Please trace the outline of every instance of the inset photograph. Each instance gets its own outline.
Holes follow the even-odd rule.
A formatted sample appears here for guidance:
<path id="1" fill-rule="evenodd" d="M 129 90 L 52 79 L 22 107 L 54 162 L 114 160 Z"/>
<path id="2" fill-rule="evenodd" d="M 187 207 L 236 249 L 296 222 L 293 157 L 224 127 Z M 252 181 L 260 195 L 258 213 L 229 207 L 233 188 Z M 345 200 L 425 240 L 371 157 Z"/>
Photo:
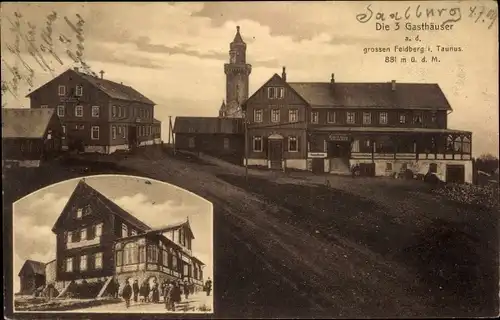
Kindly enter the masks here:
<path id="1" fill-rule="evenodd" d="M 15 202 L 13 206 L 13 255 L 14 271 L 13 280 L 15 312 L 63 312 L 134 313 L 213 313 L 213 207 L 210 202 L 188 191 L 166 183 L 140 177 L 120 175 L 99 175 L 68 180 L 39 190 Z"/>

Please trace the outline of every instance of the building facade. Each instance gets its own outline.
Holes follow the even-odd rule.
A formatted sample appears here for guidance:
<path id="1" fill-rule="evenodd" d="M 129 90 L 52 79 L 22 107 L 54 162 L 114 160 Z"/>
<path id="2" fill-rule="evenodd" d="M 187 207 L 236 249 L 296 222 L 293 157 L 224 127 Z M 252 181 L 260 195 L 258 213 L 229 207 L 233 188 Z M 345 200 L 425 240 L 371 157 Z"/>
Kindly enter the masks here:
<path id="1" fill-rule="evenodd" d="M 136 146 L 159 143 L 161 139 L 161 123 L 154 118 L 154 109 L 155 103 L 131 87 L 105 79 L 102 71 L 100 78 L 81 72 L 77 68 L 66 71 L 29 94 L 31 109 L 50 108 L 55 109 L 65 132 L 65 146 L 87 152 L 111 153 L 120 149 L 128 149 Z"/>
<path id="2" fill-rule="evenodd" d="M 139 220 L 91 187 L 82 179 L 78 184 L 55 224 L 52 230 L 56 235 L 57 243 L 55 265 L 55 277 L 56 287 L 62 296 L 75 288 L 75 284 L 90 283 L 94 286 L 99 283 L 100 288 L 95 288 L 95 293 L 101 295 L 106 292 L 106 287 L 118 280 L 122 286 L 124 279 L 133 278 L 143 280 L 152 277 L 162 279 L 168 276 L 172 279 L 187 280 L 193 283 L 202 282 L 202 278 L 193 279 L 193 268 L 201 268 L 199 260 L 192 257 L 190 249 L 193 236 L 191 232 L 178 230 L 190 230 L 188 222 L 160 229 L 166 232 L 180 232 L 183 236 L 178 239 L 183 245 L 159 235 L 159 231 L 153 229 Z M 168 248 L 167 260 L 163 260 L 160 256 L 164 249 Z M 133 246 L 137 251 L 137 255 L 131 254 L 128 248 Z M 174 265 L 172 256 L 178 257 Z M 190 264 L 190 268 L 186 269 L 184 264 Z M 157 268 L 152 270 L 152 264 Z M 132 265 L 138 267 L 134 269 Z M 190 262 L 181 262 L 186 260 Z"/>
<path id="3" fill-rule="evenodd" d="M 62 142 L 64 137 L 63 128 L 59 119 L 55 113 L 54 109 L 2 108 L 2 121 L 3 125 L 2 132 L 3 162 L 8 165 L 16 165 L 24 167 L 38 167 L 43 161 L 56 157 L 60 154 L 62 147 Z"/>
<path id="4" fill-rule="evenodd" d="M 372 165 L 376 176 L 393 175 L 407 171 L 424 174 L 431 171 L 445 181 L 462 182 L 472 182 L 471 132 L 449 129 L 447 125 L 447 117 L 452 109 L 438 84 L 400 83 L 393 81 L 386 83 L 336 83 L 333 74 L 330 82 L 289 82 L 284 68 L 281 76 L 276 74 L 260 88 L 244 103 L 245 117 L 248 124 L 248 164 L 281 170 L 289 168 L 319 172 L 342 173 L 349 174 L 354 167 Z"/>
<path id="5" fill-rule="evenodd" d="M 18 275 L 20 278 L 20 289 L 19 294 L 24 295 L 31 295 L 39 288 L 44 286 L 46 277 L 45 274 L 45 264 L 41 262 L 31 260 L 27 260 L 22 267 Z"/>
<path id="6" fill-rule="evenodd" d="M 249 97 L 249 77 L 252 69 L 251 65 L 246 63 L 246 44 L 243 40 L 240 33 L 240 27 L 237 25 L 237 31 L 233 41 L 230 43 L 229 62 L 224 65 L 224 71 L 226 75 L 226 100 L 222 104 L 219 113 L 219 117 L 240 118 L 243 116 L 241 108 L 241 104 Z"/>
<path id="7" fill-rule="evenodd" d="M 234 162 L 241 164 L 244 148 L 243 125 L 243 119 L 239 118 L 194 117 L 176 117 L 173 130 L 175 137 L 175 149 L 194 152 L 201 152 Z"/>

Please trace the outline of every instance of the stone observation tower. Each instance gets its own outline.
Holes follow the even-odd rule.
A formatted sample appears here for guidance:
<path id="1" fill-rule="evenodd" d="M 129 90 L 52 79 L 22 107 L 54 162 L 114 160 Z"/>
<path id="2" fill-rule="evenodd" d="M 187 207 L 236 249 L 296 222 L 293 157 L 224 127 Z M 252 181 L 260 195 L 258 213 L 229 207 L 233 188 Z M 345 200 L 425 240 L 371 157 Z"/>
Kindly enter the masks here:
<path id="1" fill-rule="evenodd" d="M 226 99 L 222 104 L 219 113 L 220 117 L 234 118 L 243 117 L 241 105 L 249 97 L 249 76 L 251 72 L 251 65 L 246 63 L 246 44 L 243 40 L 240 33 L 240 27 L 237 25 L 237 31 L 233 41 L 230 43 L 229 62 L 224 65 L 224 69 L 226 76 Z"/>

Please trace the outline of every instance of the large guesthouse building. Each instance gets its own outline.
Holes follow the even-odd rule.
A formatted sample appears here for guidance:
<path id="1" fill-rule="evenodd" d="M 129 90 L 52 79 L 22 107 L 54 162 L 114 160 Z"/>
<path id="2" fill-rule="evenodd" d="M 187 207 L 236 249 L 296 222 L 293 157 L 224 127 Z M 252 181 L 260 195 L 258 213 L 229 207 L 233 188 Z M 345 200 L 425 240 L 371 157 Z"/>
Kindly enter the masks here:
<path id="1" fill-rule="evenodd" d="M 117 281 L 121 286 L 126 280 L 151 281 L 155 279 L 160 283 L 164 280 L 174 280 L 187 281 L 199 290 L 203 283 L 203 262 L 192 255 L 191 247 L 194 236 L 188 220 L 156 229 L 151 228 L 90 186 L 82 179 L 78 184 L 52 229 L 57 238 L 56 259 L 49 265 L 55 270 L 54 285 L 61 296 L 75 290 L 76 284 L 87 283 L 100 286 L 94 290 L 96 296 L 105 294 L 108 287 Z"/>
<path id="2" fill-rule="evenodd" d="M 335 81 L 333 73 L 330 82 L 289 82 L 284 67 L 281 77 L 276 73 L 244 103 L 245 119 L 248 125 L 248 165 L 280 170 L 289 168 L 331 173 L 348 173 L 355 167 L 370 167 L 376 176 L 392 175 L 402 172 L 422 173 L 433 172 L 443 180 L 457 182 L 472 182 L 471 132 L 449 129 L 447 118 L 452 108 L 438 84 L 400 83 L 393 81 L 382 83 L 340 83 Z"/>
<path id="3" fill-rule="evenodd" d="M 50 81 L 28 94 L 31 109 L 47 108 L 54 109 L 62 124 L 65 134 L 65 147 L 73 148 L 88 152 L 111 153 L 120 149 L 128 149 L 136 146 L 159 143 L 161 139 L 161 123 L 154 118 L 154 109 L 155 103 L 131 87 L 123 84 L 104 79 L 104 72 L 98 77 L 82 72 L 77 68 L 69 69 Z"/>

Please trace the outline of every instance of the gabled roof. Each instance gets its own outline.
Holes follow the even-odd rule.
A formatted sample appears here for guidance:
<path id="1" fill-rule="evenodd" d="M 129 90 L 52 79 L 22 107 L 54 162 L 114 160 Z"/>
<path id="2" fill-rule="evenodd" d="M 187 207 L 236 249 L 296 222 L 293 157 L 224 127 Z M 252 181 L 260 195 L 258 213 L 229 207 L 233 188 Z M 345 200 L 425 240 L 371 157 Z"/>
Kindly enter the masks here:
<path id="1" fill-rule="evenodd" d="M 60 75 L 71 72 L 86 80 L 98 89 L 107 94 L 110 98 L 128 101 L 142 102 L 141 103 L 154 105 L 155 103 L 131 87 L 126 85 L 109 80 L 100 78 L 73 70 L 74 69 L 68 69 Z M 55 80 L 58 76 L 30 93 L 26 96 L 28 97 L 34 93 L 42 88 L 49 83 Z"/>
<path id="2" fill-rule="evenodd" d="M 63 210 L 52 229 L 53 233 L 59 226 L 63 221 L 63 214 L 67 209 L 67 207 L 73 198 L 78 197 L 93 197 L 108 209 L 112 213 L 118 216 L 131 224 L 136 227 L 145 231 L 153 230 L 152 228 L 135 217 L 131 214 L 126 211 L 109 199 L 99 192 L 87 184 L 84 179 L 80 180 Z"/>
<path id="3" fill-rule="evenodd" d="M 18 275 L 18 276 L 22 276 L 23 271 L 25 272 L 29 270 L 34 274 L 39 275 L 45 275 L 45 263 L 37 261 L 31 260 L 26 260 Z"/>
<path id="4" fill-rule="evenodd" d="M 188 230 L 190 234 L 193 239 L 195 238 L 191 228 L 190 226 L 189 219 L 185 221 L 170 224 L 165 226 L 148 231 L 148 233 L 161 233 L 168 232 L 168 231 L 180 229 L 182 227 L 186 227 Z"/>
<path id="5" fill-rule="evenodd" d="M 199 263 L 197 264 L 204 265 L 206 264 L 204 263 L 199 259 L 194 256 L 191 256 L 191 259 L 196 261 Z"/>
<path id="6" fill-rule="evenodd" d="M 161 121 L 160 121 L 155 118 L 153 118 L 153 123 L 158 124 L 156 123 L 161 123 Z"/>
<path id="7" fill-rule="evenodd" d="M 388 109 L 392 108 L 401 109 L 410 109 L 451 110 L 451 106 L 445 96 L 438 84 L 416 83 L 395 83 L 395 90 L 392 90 L 392 83 L 336 83 L 324 82 L 319 83 L 303 82 L 289 82 L 288 84 L 313 107 L 381 108 Z"/>
<path id="8" fill-rule="evenodd" d="M 51 119 L 54 115 L 55 111 L 49 108 L 38 109 L 18 108 L 14 109 L 6 108 L 2 108 L 2 138 L 42 138 L 44 137 Z"/>
<path id="9" fill-rule="evenodd" d="M 282 77 L 276 73 L 270 78 L 253 93 L 248 99 L 243 102 L 242 106 L 245 111 L 246 109 L 247 103 L 251 101 L 263 87 L 265 87 L 270 83 L 274 81 L 278 82 L 286 88 L 290 89 L 293 92 L 305 103 L 308 104 L 308 101 L 307 101 L 291 86 L 285 81 L 284 81 Z"/>
<path id="10" fill-rule="evenodd" d="M 209 117 L 176 117 L 173 130 L 174 133 L 192 133 L 215 134 L 238 134 L 243 133 L 243 118 L 231 118 Z"/>

